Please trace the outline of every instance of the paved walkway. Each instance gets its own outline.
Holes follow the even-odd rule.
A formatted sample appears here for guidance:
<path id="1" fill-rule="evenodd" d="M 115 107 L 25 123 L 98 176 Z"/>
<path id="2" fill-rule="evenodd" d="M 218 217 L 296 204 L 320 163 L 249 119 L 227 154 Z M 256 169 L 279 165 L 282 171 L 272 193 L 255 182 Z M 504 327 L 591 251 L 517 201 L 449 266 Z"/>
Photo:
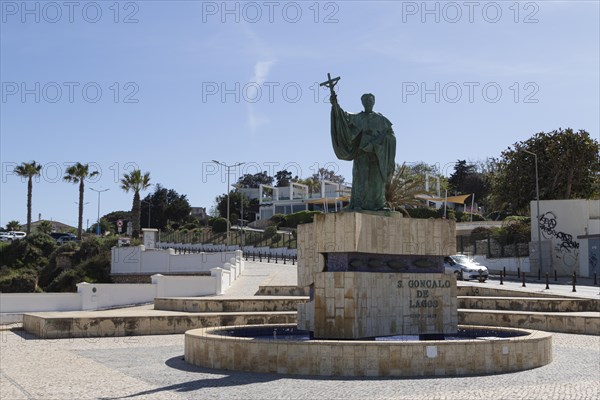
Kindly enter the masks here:
<path id="1" fill-rule="evenodd" d="M 305 377 L 210 370 L 189 365 L 182 360 L 184 343 L 183 335 L 46 340 L 41 340 L 20 330 L 0 330 L 0 400 L 37 399 L 43 400 L 94 399 L 362 399 L 574 399 L 600 399 L 600 336 L 554 334 L 554 361 L 547 366 L 517 373 L 475 377 L 424 379 L 333 378 Z M 243 277 L 230 288 L 225 297 L 252 296 L 261 284 L 296 285 L 295 267 L 288 265 L 249 262 Z M 491 280 L 485 283 L 465 282 L 460 285 L 482 285 L 522 290 L 519 282 L 507 282 L 501 287 L 497 281 Z M 598 298 L 598 287 L 578 287 L 577 295 Z M 551 284 L 551 290 L 557 294 L 571 295 L 571 286 Z M 527 291 L 545 291 L 545 284 L 527 283 Z M 140 314 L 151 312 L 148 306 L 136 308 Z"/>
<path id="2" fill-rule="evenodd" d="M 120 338 L 39 340 L 21 331 L 0 331 L 0 398 L 9 400 L 30 399 L 56 400 L 79 399 L 314 399 L 482 399 L 600 399 L 600 336 L 554 334 L 554 361 L 547 366 L 517 373 L 475 377 L 424 379 L 333 378 L 303 377 L 210 370 L 188 365 L 182 360 L 184 335 L 126 337 Z"/>
<path id="3" fill-rule="evenodd" d="M 244 270 L 240 278 L 237 279 L 230 288 L 226 290 L 225 294 L 219 297 L 226 297 L 230 298 L 251 296 L 255 295 L 261 285 L 292 286 L 297 286 L 297 269 L 295 265 L 278 263 L 279 264 L 271 263 L 246 261 Z"/>

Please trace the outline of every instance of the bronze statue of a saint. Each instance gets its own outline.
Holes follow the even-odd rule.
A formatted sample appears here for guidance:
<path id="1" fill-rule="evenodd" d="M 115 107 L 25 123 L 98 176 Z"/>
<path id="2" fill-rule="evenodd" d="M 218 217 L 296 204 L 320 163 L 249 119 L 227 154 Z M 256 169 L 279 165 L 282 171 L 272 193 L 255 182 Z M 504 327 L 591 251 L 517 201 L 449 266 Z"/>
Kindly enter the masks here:
<path id="1" fill-rule="evenodd" d="M 385 189 L 392 177 L 395 167 L 396 139 L 392 128 L 392 124 L 386 117 L 379 113 L 373 112 L 375 98 L 373 94 L 367 93 L 360 97 L 365 110 L 357 114 L 347 113 L 339 106 L 336 95 L 333 89 L 339 78 L 332 79 L 328 73 L 328 80 L 320 85 L 330 87 L 332 108 L 331 113 L 331 137 L 335 155 L 342 160 L 353 160 L 353 169 L 351 198 L 348 210 L 353 211 L 367 210 L 376 211 L 386 210 L 385 205 Z"/>

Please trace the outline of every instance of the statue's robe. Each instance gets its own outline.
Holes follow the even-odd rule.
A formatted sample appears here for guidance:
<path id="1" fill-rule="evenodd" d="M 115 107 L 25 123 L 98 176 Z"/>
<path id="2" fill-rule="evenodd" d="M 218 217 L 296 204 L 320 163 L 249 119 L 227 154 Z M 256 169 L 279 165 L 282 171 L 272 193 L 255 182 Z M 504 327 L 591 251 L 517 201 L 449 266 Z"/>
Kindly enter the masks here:
<path id="1" fill-rule="evenodd" d="M 392 127 L 392 123 L 380 113 L 370 112 L 361 112 L 357 114 L 346 113 L 337 103 L 332 105 L 331 120 L 331 135 L 333 147 L 337 157 L 342 160 L 354 160 L 351 198 L 348 210 L 371 210 L 376 211 L 385 209 L 385 192 L 386 184 L 390 181 L 395 169 L 396 140 Z"/>

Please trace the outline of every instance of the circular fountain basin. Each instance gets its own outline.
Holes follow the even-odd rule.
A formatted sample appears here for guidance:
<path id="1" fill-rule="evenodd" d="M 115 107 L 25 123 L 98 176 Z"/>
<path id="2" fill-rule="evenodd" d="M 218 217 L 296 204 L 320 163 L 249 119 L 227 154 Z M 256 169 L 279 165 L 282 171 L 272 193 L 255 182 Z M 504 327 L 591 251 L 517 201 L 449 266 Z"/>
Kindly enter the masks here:
<path id="1" fill-rule="evenodd" d="M 552 335 L 546 332 L 511 328 L 468 326 L 459 326 L 459 332 L 443 340 L 429 341 L 410 340 L 412 337 L 388 337 L 369 340 L 310 340 L 307 332 L 297 330 L 295 324 L 264 325 L 215 327 L 190 330 L 185 333 L 185 360 L 194 365 L 216 369 L 300 375 L 339 376 L 364 376 L 395 377 L 480 375 L 521 371 L 546 365 L 552 361 Z"/>

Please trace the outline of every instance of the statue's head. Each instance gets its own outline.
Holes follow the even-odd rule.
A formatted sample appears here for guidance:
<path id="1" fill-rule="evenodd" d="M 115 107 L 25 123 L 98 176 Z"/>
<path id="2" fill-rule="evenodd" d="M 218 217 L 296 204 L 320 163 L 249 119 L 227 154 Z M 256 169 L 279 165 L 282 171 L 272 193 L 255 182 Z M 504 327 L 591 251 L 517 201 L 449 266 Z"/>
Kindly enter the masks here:
<path id="1" fill-rule="evenodd" d="M 366 93 L 361 96 L 361 101 L 365 109 L 365 112 L 372 112 L 374 104 L 375 104 L 375 97 L 374 95 L 370 93 Z"/>

